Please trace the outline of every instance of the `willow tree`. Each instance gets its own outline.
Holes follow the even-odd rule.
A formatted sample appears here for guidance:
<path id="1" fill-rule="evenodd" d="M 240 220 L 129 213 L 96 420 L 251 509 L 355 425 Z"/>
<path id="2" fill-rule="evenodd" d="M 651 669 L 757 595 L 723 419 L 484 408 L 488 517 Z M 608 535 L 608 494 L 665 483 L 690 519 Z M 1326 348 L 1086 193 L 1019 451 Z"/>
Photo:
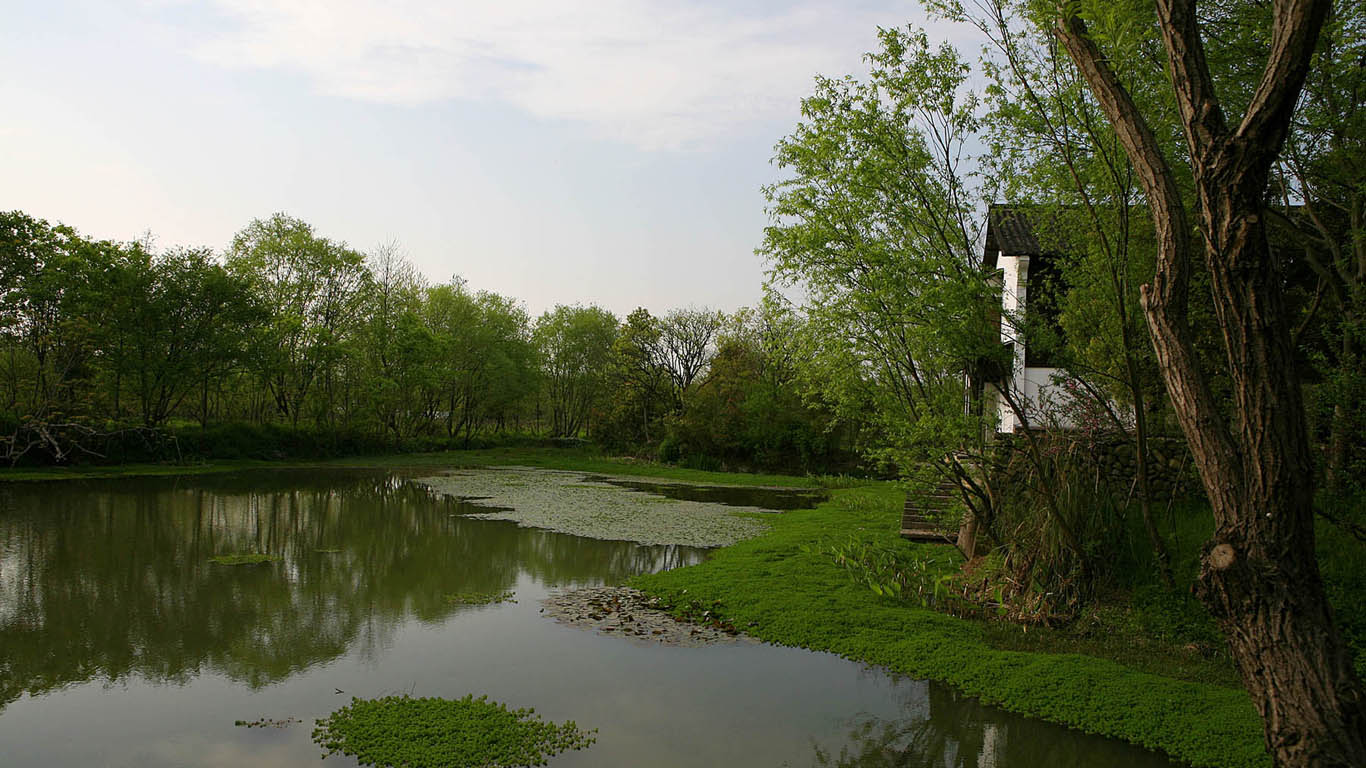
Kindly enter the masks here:
<path id="1" fill-rule="evenodd" d="M 1000 299 L 982 271 L 977 213 L 986 194 L 967 177 L 968 155 L 976 131 L 978 103 L 966 86 L 969 69 L 951 46 L 932 47 L 923 32 L 882 30 L 880 51 L 868 56 L 872 74 L 868 80 L 817 78 L 815 93 L 802 102 L 802 124 L 776 147 L 775 161 L 788 177 L 765 190 L 771 221 L 759 253 L 768 259 L 770 286 L 778 293 L 791 288 L 804 297 L 801 330 L 803 380 L 820 398 L 857 423 L 868 419 L 880 434 L 871 453 L 931 484 L 947 478 L 957 483 L 965 503 L 976 515 L 990 517 L 994 497 L 971 462 L 963 461 L 964 451 L 978 449 L 995 414 L 965 409 L 965 373 L 982 360 L 1006 366 L 993 313 Z"/>
<path id="2" fill-rule="evenodd" d="M 1229 121 L 1208 59 L 1196 0 L 1156 0 L 1156 25 L 1186 150 L 1179 171 L 1153 128 L 1160 122 L 1133 98 L 1106 46 L 1114 25 L 1110 5 L 1082 1 L 1061 6 L 1054 32 L 1088 83 L 1132 163 L 1150 208 L 1159 245 L 1156 274 L 1141 296 L 1159 366 L 1213 509 L 1217 529 L 1204 551 L 1199 592 L 1228 637 L 1232 655 L 1263 719 L 1268 750 L 1282 766 L 1366 766 L 1366 699 L 1346 645 L 1336 629 L 1315 558 L 1313 518 L 1314 477 L 1303 402 L 1282 286 L 1283 270 L 1268 241 L 1266 203 L 1271 172 L 1284 143 L 1331 0 L 1274 0 L 1263 68 L 1238 117 Z M 1199 365 L 1187 309 L 1192 263 L 1201 250 L 1210 281 L 1210 296 L 1219 328 L 1232 400 L 1227 413 L 1211 393 L 1210 374 Z M 1187 173 L 1194 187 L 1196 217 L 1190 218 L 1180 181 Z"/>

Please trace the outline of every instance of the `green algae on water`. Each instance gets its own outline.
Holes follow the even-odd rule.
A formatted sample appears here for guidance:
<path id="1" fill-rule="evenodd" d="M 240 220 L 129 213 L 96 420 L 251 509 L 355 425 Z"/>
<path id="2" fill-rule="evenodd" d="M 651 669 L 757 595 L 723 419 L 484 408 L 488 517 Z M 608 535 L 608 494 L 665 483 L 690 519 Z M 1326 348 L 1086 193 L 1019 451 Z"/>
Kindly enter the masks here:
<path id="1" fill-rule="evenodd" d="M 468 515 L 477 518 L 509 520 L 526 527 L 535 527 L 589 538 L 632 541 L 649 545 L 722 546 L 763 534 L 769 525 L 764 509 L 707 502 L 667 499 L 618 487 L 581 472 L 506 467 L 501 469 L 466 469 L 416 480 L 437 492 L 468 501 L 489 511 Z"/>
<path id="2" fill-rule="evenodd" d="M 486 766 L 502 768 L 543 765 L 547 759 L 565 751 L 584 749 L 596 741 L 596 729 L 582 731 L 573 720 L 560 724 L 543 721 L 532 709 L 509 710 L 506 705 L 471 695 L 456 700 L 399 695 L 373 699 L 352 698 L 352 702 L 317 722 L 312 739 L 325 750 L 323 758 L 338 753 L 355 757 L 361 765 L 394 768 L 401 766 L 426 766 L 448 768 Z"/>
<path id="3" fill-rule="evenodd" d="M 210 557 L 209 561 L 216 564 L 233 566 L 244 565 L 255 565 L 279 561 L 283 558 L 278 555 L 255 553 L 235 553 Z"/>

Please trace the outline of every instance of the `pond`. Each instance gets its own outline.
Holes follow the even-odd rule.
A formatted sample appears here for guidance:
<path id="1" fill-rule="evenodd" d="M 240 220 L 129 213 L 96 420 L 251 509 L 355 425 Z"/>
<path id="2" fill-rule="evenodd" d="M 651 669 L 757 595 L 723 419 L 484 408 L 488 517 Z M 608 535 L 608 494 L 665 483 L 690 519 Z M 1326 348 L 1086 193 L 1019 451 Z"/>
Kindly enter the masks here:
<path id="1" fill-rule="evenodd" d="M 598 730 L 596 745 L 551 759 L 551 766 L 951 766 L 979 768 L 1038 766 L 1166 766 L 1168 762 L 1144 750 L 999 712 L 935 684 L 903 679 L 831 655 L 750 642 L 676 648 L 599 634 L 553 621 L 541 613 L 540 601 L 557 589 L 620 583 L 633 574 L 688 565 L 707 557 L 704 548 L 595 539 L 484 517 L 507 512 L 458 500 L 397 471 L 306 469 L 180 477 L 0 484 L 0 762 L 7 766 L 297 766 L 318 764 L 319 749 L 309 738 L 313 721 L 358 697 L 400 694 L 457 698 L 472 693 Z M 572 482 L 601 493 L 692 503 L 779 507 L 813 503 L 772 491 L 731 498 L 723 491 L 582 476 Z M 209 558 L 240 553 L 264 554 L 259 563 L 226 565 Z M 475 604 L 455 596 L 508 594 L 516 601 Z M 246 728 L 233 723 L 265 718 L 284 727 Z M 333 756 L 321 765 L 356 765 L 352 758 Z"/>

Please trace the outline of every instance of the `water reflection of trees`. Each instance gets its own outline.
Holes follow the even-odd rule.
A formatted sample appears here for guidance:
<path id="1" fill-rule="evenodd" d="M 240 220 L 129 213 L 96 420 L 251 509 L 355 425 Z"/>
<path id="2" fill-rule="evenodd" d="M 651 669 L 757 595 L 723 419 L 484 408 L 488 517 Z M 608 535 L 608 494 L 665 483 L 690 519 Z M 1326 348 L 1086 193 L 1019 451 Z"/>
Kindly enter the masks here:
<path id="1" fill-rule="evenodd" d="M 847 768 L 1031 768 L 1035 766 L 1078 768 L 1093 766 L 1125 766 L 1129 768 L 1170 768 L 1173 764 L 1164 757 L 1124 743 L 1005 713 L 939 684 L 904 680 L 901 684 L 903 717 L 892 719 L 863 714 L 850 720 L 845 744 L 837 755 L 815 744 L 813 766 Z"/>
<path id="2" fill-rule="evenodd" d="M 522 572 L 548 583 L 616 581 L 638 572 L 696 560 L 696 550 L 595 541 L 460 516 L 470 508 L 379 472 L 249 472 L 187 480 L 149 479 L 9 486 L 0 495 L 0 707 L 18 697 L 92 679 L 118 680 L 130 675 L 180 683 L 208 669 L 255 687 L 271 683 L 353 649 L 374 653 L 405 619 L 439 623 L 463 608 L 449 603 L 446 594 L 508 591 Z M 256 566 L 222 566 L 208 562 L 214 554 L 258 552 L 279 556 L 279 562 Z"/>

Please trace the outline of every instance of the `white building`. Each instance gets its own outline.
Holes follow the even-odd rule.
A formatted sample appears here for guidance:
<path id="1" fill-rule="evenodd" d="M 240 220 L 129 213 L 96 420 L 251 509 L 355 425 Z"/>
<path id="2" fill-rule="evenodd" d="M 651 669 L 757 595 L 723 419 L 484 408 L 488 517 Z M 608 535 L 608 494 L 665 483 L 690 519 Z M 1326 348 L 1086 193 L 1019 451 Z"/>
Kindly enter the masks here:
<path id="1" fill-rule="evenodd" d="M 1012 365 L 1007 377 L 986 387 L 987 407 L 994 407 L 999 417 L 998 432 L 1013 433 L 1025 427 L 1015 410 L 999 390 L 1008 387 L 1011 398 L 1024 413 L 1031 427 L 1071 427 L 1060 408 L 1070 397 L 1060 383 L 1063 371 L 1050 365 L 1047 356 L 1036 350 L 1032 352 L 1019 325 L 1029 312 L 1031 293 L 1046 290 L 1057 276 L 1053 266 L 1054 255 L 1041 249 L 1027 213 L 1010 206 L 992 205 L 989 210 L 983 257 L 986 270 L 995 270 L 1001 289 L 1002 310 L 1000 324 L 1001 342 L 1012 350 Z"/>

